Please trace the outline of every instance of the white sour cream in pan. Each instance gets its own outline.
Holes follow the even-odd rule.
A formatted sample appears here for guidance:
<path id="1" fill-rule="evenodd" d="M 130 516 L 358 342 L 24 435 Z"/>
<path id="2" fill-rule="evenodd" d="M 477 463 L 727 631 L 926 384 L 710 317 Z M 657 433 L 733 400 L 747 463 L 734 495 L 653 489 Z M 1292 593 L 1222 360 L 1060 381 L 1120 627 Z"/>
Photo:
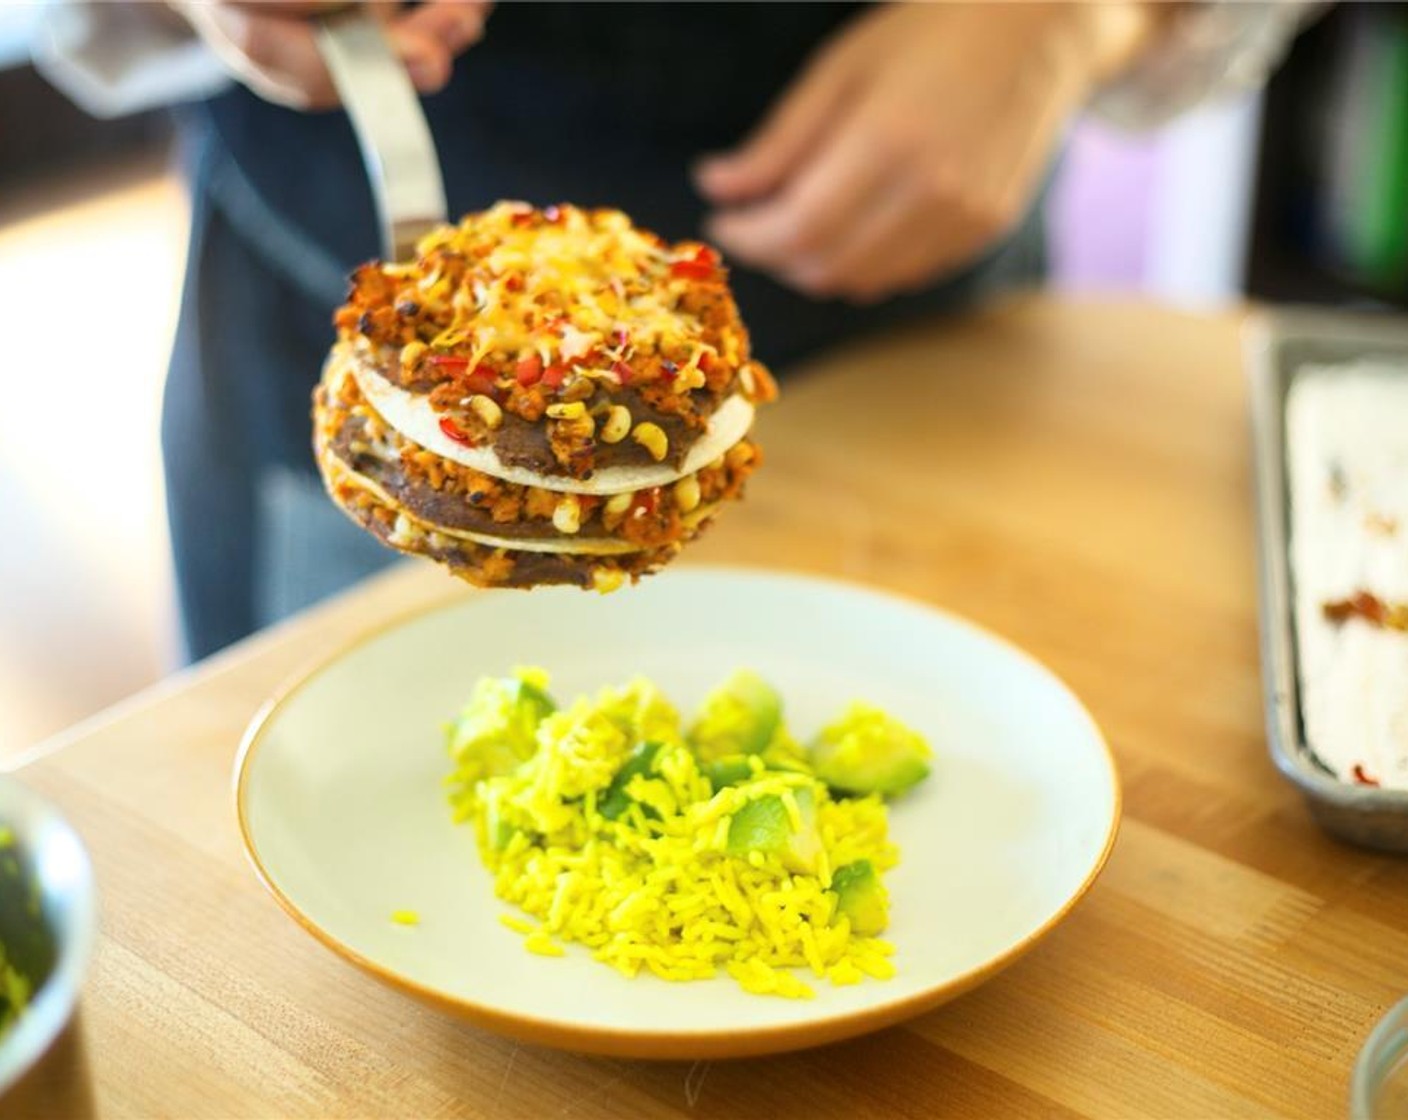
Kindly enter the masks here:
<path id="1" fill-rule="evenodd" d="M 1408 367 L 1380 360 L 1337 367 L 1307 367 L 1297 374 L 1288 395 L 1286 425 L 1290 498 L 1291 562 L 1302 710 L 1307 744 L 1343 782 L 1376 781 L 1385 788 L 1408 788 L 1408 632 L 1384 628 L 1354 616 L 1338 624 L 1325 618 L 1324 605 L 1368 591 L 1387 603 L 1408 603 Z"/>

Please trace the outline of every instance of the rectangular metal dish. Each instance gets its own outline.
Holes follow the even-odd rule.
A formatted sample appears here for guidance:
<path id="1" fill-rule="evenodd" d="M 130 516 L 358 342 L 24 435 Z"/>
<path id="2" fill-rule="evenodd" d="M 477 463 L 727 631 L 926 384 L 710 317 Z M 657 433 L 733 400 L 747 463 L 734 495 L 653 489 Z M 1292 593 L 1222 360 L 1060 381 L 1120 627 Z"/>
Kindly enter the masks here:
<path id="1" fill-rule="evenodd" d="M 1293 380 L 1307 364 L 1344 363 L 1363 357 L 1385 357 L 1408 365 L 1408 319 L 1314 310 L 1287 309 L 1259 314 L 1247 325 L 1244 339 L 1251 394 L 1251 417 L 1255 444 L 1256 490 L 1259 542 L 1261 647 L 1269 749 L 1277 768 L 1301 790 L 1315 819 L 1330 833 L 1353 843 L 1388 851 L 1408 852 L 1408 790 L 1389 790 L 1339 781 L 1316 759 L 1307 745 L 1301 711 L 1290 554 L 1290 507 L 1286 451 L 1286 397 Z"/>

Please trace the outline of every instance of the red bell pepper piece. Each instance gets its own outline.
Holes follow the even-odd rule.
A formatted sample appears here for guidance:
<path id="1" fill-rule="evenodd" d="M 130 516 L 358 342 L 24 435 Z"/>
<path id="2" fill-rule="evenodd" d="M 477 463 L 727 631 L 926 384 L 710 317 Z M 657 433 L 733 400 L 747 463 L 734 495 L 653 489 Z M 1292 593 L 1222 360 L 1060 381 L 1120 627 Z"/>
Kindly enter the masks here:
<path id="1" fill-rule="evenodd" d="M 674 262 L 670 266 L 671 276 L 695 280 L 707 280 L 713 278 L 720 263 L 719 255 L 708 246 L 701 246 L 691 258 Z"/>
<path id="2" fill-rule="evenodd" d="M 1368 786 L 1377 787 L 1381 784 L 1379 781 L 1369 776 L 1361 764 L 1356 763 L 1351 770 L 1354 778 L 1357 783 Z"/>
<path id="3" fill-rule="evenodd" d="M 515 377 L 519 385 L 526 388 L 536 384 L 543 376 L 543 367 L 541 357 L 535 352 L 520 359 L 517 364 Z"/>
<path id="4" fill-rule="evenodd" d="M 440 430 L 450 439 L 465 446 L 471 447 L 475 445 L 470 436 L 465 432 L 449 417 L 441 417 L 439 423 Z"/>

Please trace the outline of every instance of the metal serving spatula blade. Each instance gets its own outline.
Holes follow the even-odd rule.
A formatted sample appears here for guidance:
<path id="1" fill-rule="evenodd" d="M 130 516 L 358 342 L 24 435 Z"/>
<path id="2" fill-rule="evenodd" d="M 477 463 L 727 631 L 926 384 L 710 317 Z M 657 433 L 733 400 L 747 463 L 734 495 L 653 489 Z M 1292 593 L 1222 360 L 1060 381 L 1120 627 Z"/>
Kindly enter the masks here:
<path id="1" fill-rule="evenodd" d="M 381 231 L 383 255 L 387 261 L 409 260 L 419 237 L 449 219 L 439 160 L 418 96 L 402 62 L 395 56 L 378 22 L 358 5 L 321 18 L 317 38 L 322 55 L 353 126 L 371 184 Z"/>

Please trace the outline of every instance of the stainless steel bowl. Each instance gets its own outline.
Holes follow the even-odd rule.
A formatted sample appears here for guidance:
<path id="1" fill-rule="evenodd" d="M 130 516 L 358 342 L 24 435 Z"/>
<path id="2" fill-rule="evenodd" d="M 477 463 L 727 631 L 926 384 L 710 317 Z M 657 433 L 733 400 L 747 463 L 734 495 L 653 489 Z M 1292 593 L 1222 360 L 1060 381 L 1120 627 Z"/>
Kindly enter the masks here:
<path id="1" fill-rule="evenodd" d="M 53 806 L 13 777 L 0 775 L 0 828 L 9 829 L 9 838 L 0 853 L 0 942 L 10 963 L 31 982 L 31 997 L 26 1009 L 0 1041 L 0 1097 L 13 1087 L 51 1047 L 73 1015 L 96 935 L 96 904 L 92 868 L 82 842 Z"/>
<path id="2" fill-rule="evenodd" d="M 1353 1075 L 1351 1090 L 1351 1120 L 1397 1120 L 1408 1115 L 1408 997 L 1392 1008 L 1375 1027 L 1360 1052 Z"/>

